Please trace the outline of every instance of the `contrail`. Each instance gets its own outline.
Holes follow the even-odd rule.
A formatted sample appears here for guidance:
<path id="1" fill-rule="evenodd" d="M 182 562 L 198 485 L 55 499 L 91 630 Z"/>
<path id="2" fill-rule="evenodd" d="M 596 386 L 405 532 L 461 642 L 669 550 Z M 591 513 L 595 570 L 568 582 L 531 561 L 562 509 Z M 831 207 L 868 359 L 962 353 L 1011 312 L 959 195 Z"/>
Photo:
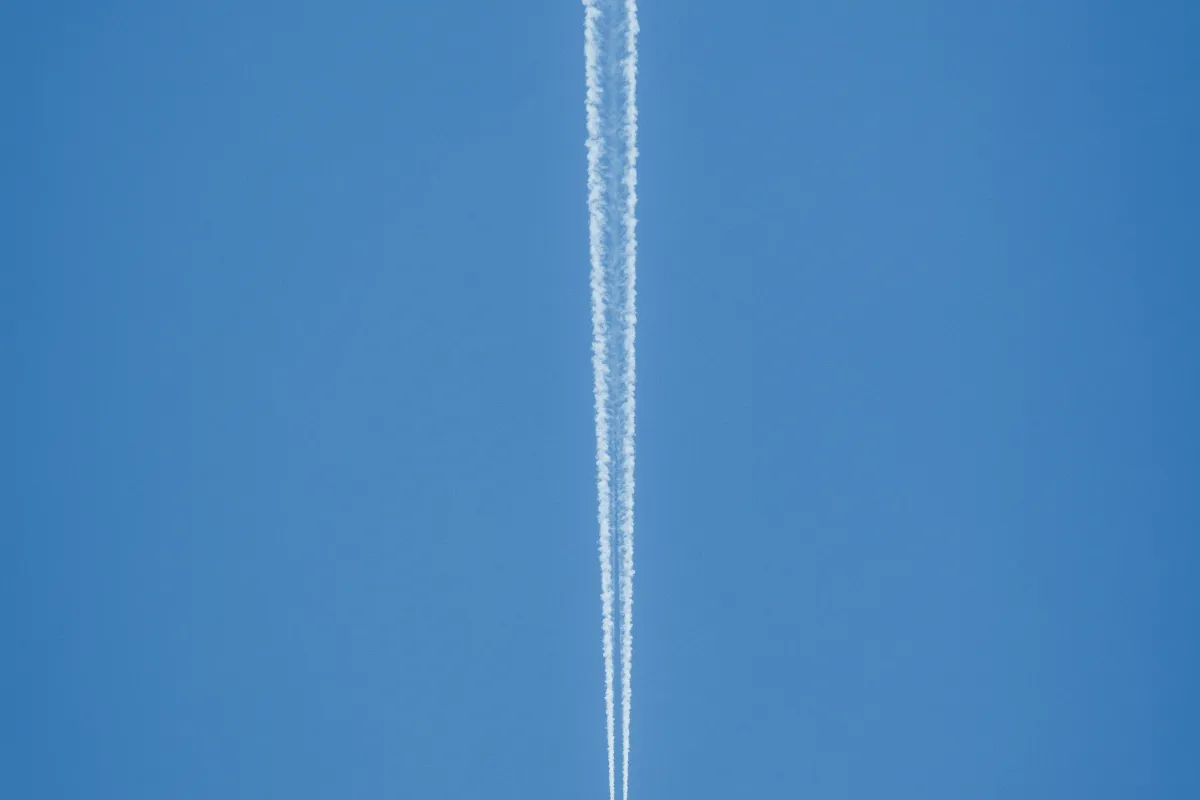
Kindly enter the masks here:
<path id="1" fill-rule="evenodd" d="M 632 638 L 633 614 L 635 417 L 636 363 L 635 353 L 636 311 L 636 235 L 637 133 L 638 115 L 636 98 L 638 21 L 636 0 L 625 0 L 625 52 L 622 65 L 624 78 L 624 115 L 623 138 L 625 161 L 622 181 L 625 197 L 622 225 L 624 244 L 624 307 L 622 311 L 624 335 L 623 412 L 622 440 L 619 454 L 621 470 L 620 493 L 621 568 L 620 573 L 621 604 L 622 772 L 623 800 L 629 800 L 630 723 L 632 700 L 631 682 L 633 657 Z"/>
<path id="2" fill-rule="evenodd" d="M 596 419 L 597 485 L 609 788 L 610 800 L 616 800 L 614 635 L 619 636 L 621 701 L 622 800 L 628 800 L 629 787 L 634 549 L 635 400 L 637 112 L 636 98 L 638 21 L 636 0 L 582 0 L 585 8 L 585 32 L 589 226 L 591 267 L 592 353 Z M 617 553 L 613 547 L 614 521 L 618 536 Z M 619 593 L 619 632 L 614 626 L 617 607 Z"/>
<path id="3" fill-rule="evenodd" d="M 614 661 L 614 608 L 611 517 L 612 493 L 610 482 L 609 424 L 607 292 L 605 276 L 607 212 L 602 165 L 606 142 L 601 129 L 600 111 L 601 93 L 600 43 L 598 29 L 601 13 L 595 0 L 584 0 L 585 12 L 586 105 L 587 129 L 589 234 L 591 271 L 592 355 L 594 382 L 599 540 L 599 555 L 601 570 L 602 623 L 608 763 L 609 800 L 615 800 Z"/>

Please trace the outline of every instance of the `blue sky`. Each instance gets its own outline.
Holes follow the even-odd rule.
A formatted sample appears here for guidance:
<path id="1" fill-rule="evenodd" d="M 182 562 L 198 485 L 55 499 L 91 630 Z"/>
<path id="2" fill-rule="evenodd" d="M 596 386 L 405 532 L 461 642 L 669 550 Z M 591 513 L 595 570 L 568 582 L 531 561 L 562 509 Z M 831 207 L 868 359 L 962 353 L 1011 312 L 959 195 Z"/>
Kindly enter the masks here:
<path id="1" fill-rule="evenodd" d="M 589 345 L 581 7 L 576 3 L 62 2 L 0 11 L 10 124 L 3 126 L 0 358 L 4 368 L 0 607 L 3 630 L 0 794 L 26 798 L 602 797 L 606 794 Z M 638 564 L 632 790 L 637 797 L 1196 798 L 1200 557 L 1197 216 L 1196 5 L 1189 3 L 790 3 L 644 2 L 641 12 Z"/>

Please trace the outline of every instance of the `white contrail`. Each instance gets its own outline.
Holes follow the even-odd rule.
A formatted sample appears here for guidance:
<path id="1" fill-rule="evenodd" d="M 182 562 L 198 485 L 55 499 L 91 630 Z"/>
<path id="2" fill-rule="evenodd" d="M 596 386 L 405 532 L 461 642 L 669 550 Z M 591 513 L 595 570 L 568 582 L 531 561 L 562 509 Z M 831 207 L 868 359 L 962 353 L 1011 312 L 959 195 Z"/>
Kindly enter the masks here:
<path id="1" fill-rule="evenodd" d="M 591 274 L 592 356 L 594 378 L 599 544 L 601 575 L 602 622 L 608 762 L 608 777 L 610 800 L 615 800 L 614 681 L 614 608 L 611 517 L 612 493 L 610 481 L 608 367 L 608 336 L 605 270 L 606 249 L 605 240 L 607 211 L 602 170 L 602 161 L 606 143 L 601 130 L 600 112 L 601 92 L 600 46 L 598 29 L 601 13 L 595 0 L 583 0 L 585 7 L 586 110 L 587 120 L 588 196 Z"/>
<path id="2" fill-rule="evenodd" d="M 637 112 L 636 96 L 638 23 L 636 0 L 584 0 L 587 92 L 588 192 L 597 456 L 597 490 L 599 510 L 603 644 L 610 800 L 615 800 L 614 634 L 614 618 L 617 613 L 614 580 L 620 597 L 621 768 L 623 800 L 628 800 L 629 789 L 634 551 L 635 400 Z M 614 520 L 619 533 L 618 553 L 612 547 Z"/>
<path id="3" fill-rule="evenodd" d="M 636 308 L 636 275 L 637 133 L 638 117 L 636 93 L 637 69 L 637 38 L 639 31 L 636 0 L 625 0 L 625 52 L 623 60 L 624 90 L 623 148 L 625 157 L 623 183 L 625 198 L 622 226 L 624 245 L 624 307 L 621 313 L 624 334 L 623 415 L 622 438 L 619 455 L 621 471 L 619 504 L 621 566 L 620 573 L 621 607 L 622 767 L 623 800 L 629 800 L 630 723 L 632 699 L 631 683 L 633 655 L 632 641 L 634 556 L 634 498 L 636 362 L 635 356 Z"/>

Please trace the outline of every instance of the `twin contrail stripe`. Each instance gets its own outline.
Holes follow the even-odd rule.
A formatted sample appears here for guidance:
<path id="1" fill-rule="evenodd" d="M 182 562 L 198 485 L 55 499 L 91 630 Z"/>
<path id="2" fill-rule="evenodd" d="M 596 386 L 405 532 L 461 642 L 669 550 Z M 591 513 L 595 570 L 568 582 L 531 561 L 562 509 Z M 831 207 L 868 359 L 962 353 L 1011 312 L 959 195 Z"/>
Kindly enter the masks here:
<path id="1" fill-rule="evenodd" d="M 638 21 L 636 0 L 585 0 L 585 31 L 588 192 L 591 275 L 592 353 L 596 425 L 598 514 L 609 797 L 616 800 L 614 635 L 619 633 L 621 702 L 622 798 L 628 800 L 630 747 L 634 534 L 636 259 L 637 109 L 636 98 Z M 617 614 L 614 572 L 620 597 L 620 632 L 613 628 Z M 616 551 L 613 546 L 614 522 L 618 540 Z"/>
<path id="2" fill-rule="evenodd" d="M 621 554 L 621 615 L 622 767 L 623 799 L 628 800 L 629 790 L 630 728 L 632 703 L 633 625 L 635 417 L 636 373 L 636 235 L 637 133 L 638 117 L 636 97 L 638 20 L 636 0 L 625 0 L 625 52 L 623 60 L 624 100 L 623 148 L 624 168 L 622 183 L 625 198 L 622 229 L 624 244 L 624 306 L 622 312 L 624 335 L 623 410 L 622 440 L 618 460 L 621 476 L 620 508 Z"/>
<path id="3" fill-rule="evenodd" d="M 599 543 L 601 575 L 602 625 L 607 733 L 609 798 L 615 800 L 614 656 L 614 604 L 612 554 L 612 493 L 610 476 L 609 427 L 607 288 L 605 277 L 607 209 L 602 165 L 607 143 L 601 128 L 601 74 L 599 30 L 601 12 L 597 2 L 585 0 L 585 24 L 586 94 L 589 229 L 591 270 L 592 356 L 594 382 Z"/>

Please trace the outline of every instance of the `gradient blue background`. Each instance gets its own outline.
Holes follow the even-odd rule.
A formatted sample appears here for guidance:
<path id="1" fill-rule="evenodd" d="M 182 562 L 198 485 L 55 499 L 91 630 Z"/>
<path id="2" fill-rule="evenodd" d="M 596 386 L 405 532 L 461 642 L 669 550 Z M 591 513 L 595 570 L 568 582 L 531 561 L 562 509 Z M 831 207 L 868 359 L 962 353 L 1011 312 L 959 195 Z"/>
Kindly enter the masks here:
<path id="1" fill-rule="evenodd" d="M 0 796 L 16 798 L 604 798 L 605 793 L 584 189 L 582 9 L 578 2 L 111 2 L 8 3 L 0 13 L 6 124 L 2 125 L 0 601 Z M 1197 351 L 1200 347 L 1199 5 L 1193 2 L 692 2 L 643 3 L 638 542 L 633 793 L 639 798 L 1200 798 L 1200 443 Z"/>

